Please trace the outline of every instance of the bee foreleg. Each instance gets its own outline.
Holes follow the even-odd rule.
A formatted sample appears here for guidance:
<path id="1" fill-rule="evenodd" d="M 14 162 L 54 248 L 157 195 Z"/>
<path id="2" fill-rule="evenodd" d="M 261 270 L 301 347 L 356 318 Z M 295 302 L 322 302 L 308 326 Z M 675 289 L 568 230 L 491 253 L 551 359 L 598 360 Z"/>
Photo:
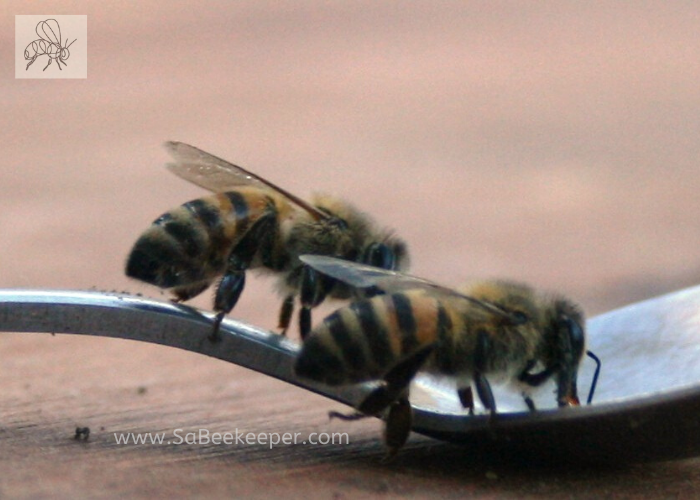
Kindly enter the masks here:
<path id="1" fill-rule="evenodd" d="M 284 299 L 281 309 L 280 308 L 278 327 L 282 330 L 280 334 L 285 335 L 290 323 L 294 308 L 294 301 L 295 297 L 292 293 Z"/>
<path id="2" fill-rule="evenodd" d="M 325 298 L 330 287 L 331 280 L 309 266 L 305 265 L 302 270 L 300 290 L 300 297 L 301 307 L 299 319 L 299 326 L 301 339 L 304 340 L 311 330 L 311 309 L 321 303 Z"/>
<path id="3" fill-rule="evenodd" d="M 477 392 L 480 400 L 486 409 L 490 411 L 493 419 L 496 413 L 496 403 L 489 383 L 484 374 L 486 370 L 486 363 L 491 346 L 488 332 L 482 330 L 478 332 L 476 347 L 474 354 L 474 373 L 473 377 Z"/>
<path id="4" fill-rule="evenodd" d="M 529 371 L 534 367 L 536 363 L 534 360 L 530 360 L 524 369 L 518 377 L 518 380 L 532 387 L 537 387 L 541 385 L 551 377 L 553 373 L 552 368 L 547 368 L 537 373 L 530 373 Z M 534 401 L 527 394 L 523 393 L 523 397 L 528 409 L 532 412 L 536 411 L 536 407 Z"/>
<path id="5" fill-rule="evenodd" d="M 551 377 L 554 372 L 554 370 L 550 368 L 546 368 L 540 372 L 536 373 L 528 373 L 532 366 L 528 364 L 524 371 L 518 376 L 518 380 L 524 383 L 533 387 L 537 387 L 541 385 L 545 382 Z"/>

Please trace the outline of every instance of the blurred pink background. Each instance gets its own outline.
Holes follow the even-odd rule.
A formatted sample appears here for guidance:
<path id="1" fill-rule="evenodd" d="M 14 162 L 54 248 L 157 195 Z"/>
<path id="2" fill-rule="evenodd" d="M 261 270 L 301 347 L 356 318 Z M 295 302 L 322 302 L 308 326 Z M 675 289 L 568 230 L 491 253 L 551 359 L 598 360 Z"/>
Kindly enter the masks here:
<path id="1" fill-rule="evenodd" d="M 88 80 L 2 80 L 3 144 L 0 208 L 2 227 L 0 282 L 6 287 L 141 288 L 122 277 L 123 260 L 136 236 L 161 212 L 204 193 L 165 172 L 163 140 L 183 140 L 250 168 L 302 196 L 320 190 L 348 198 L 410 241 L 415 273 L 453 285 L 474 276 L 508 276 L 568 293 L 594 313 L 700 281 L 700 197 L 696 195 L 700 180 L 700 64 L 699 8 L 680 5 L 540 2 L 527 8 L 510 3 L 415 2 L 410 7 L 386 2 L 321 2 L 149 3 L 42 2 L 41 6 L 10 1 L 3 4 L 2 44 L 12 46 L 14 13 L 88 14 Z M 268 286 L 246 295 L 238 313 L 251 321 L 265 323 L 257 304 L 267 298 Z M 9 50 L 0 61 L 10 71 Z"/>
<path id="2" fill-rule="evenodd" d="M 126 290 L 160 297 L 158 290 L 125 279 L 122 265 L 133 241 L 160 213 L 206 193 L 165 172 L 164 140 L 182 140 L 246 167 L 301 196 L 322 190 L 348 198 L 410 242 L 414 273 L 453 286 L 472 277 L 507 276 L 566 293 L 593 314 L 700 282 L 700 6 L 691 2 L 408 2 L 136 2 L 49 1 L 34 3 L 7 0 L 0 5 L 1 85 L 0 287 Z M 14 14 L 86 14 L 88 18 L 88 76 L 86 80 L 17 80 L 13 79 Z M 273 329 L 279 302 L 268 279 L 252 279 L 233 316 Z M 207 294 L 193 303 L 209 309 L 211 297 Z"/>

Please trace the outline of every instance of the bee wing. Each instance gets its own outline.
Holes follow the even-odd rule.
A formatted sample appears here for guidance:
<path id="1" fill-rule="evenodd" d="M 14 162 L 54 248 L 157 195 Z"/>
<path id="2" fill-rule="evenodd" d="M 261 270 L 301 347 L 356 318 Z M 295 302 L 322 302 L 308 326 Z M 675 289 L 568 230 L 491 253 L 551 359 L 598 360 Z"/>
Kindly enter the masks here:
<path id="1" fill-rule="evenodd" d="M 38 36 L 42 39 L 50 43 L 57 44 L 60 48 L 61 42 L 61 36 L 60 27 L 58 23 L 55 19 L 48 19 L 38 23 L 35 30 Z"/>
<path id="2" fill-rule="evenodd" d="M 170 141 L 165 143 L 166 148 L 176 162 L 166 164 L 167 168 L 177 176 L 196 185 L 213 192 L 222 192 L 245 186 L 253 186 L 275 192 L 312 215 L 315 220 L 326 219 L 328 215 L 301 199 L 277 186 L 263 178 L 241 167 L 228 162 L 195 147 L 181 142 Z"/>
<path id="3" fill-rule="evenodd" d="M 464 300 L 495 315 L 503 317 L 516 324 L 522 322 L 508 311 L 493 303 L 465 295 L 453 289 L 446 287 L 425 279 L 394 271 L 327 256 L 306 254 L 299 257 L 301 261 L 324 274 L 355 287 L 360 288 L 376 287 L 385 292 L 390 293 L 410 289 L 424 289 L 439 294 Z"/>
<path id="4" fill-rule="evenodd" d="M 329 256 L 305 254 L 299 257 L 303 262 L 322 273 L 358 288 L 367 288 L 375 286 L 386 292 L 391 292 L 413 288 L 428 288 L 432 289 L 441 287 L 427 280 L 402 273 Z M 450 289 L 445 288 L 448 292 Z"/>

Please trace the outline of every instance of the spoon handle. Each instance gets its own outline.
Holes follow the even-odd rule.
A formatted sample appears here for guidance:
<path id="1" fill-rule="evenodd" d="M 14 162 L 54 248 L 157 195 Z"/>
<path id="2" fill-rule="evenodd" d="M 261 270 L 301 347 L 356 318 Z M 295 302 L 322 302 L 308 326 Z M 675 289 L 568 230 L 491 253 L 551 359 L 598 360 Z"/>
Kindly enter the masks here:
<path id="1" fill-rule="evenodd" d="M 193 308 L 170 302 L 161 302 L 126 294 L 86 291 L 0 290 L 0 331 L 20 332 L 77 334 L 134 340 L 174 347 L 220 359 L 276 378 L 351 406 L 362 398 L 364 392 L 361 387 L 331 388 L 307 382 L 296 377 L 292 369 L 299 347 L 297 343 L 280 335 L 262 330 L 235 320 L 225 320 L 221 327 L 221 339 L 214 342 L 209 339 L 212 328 L 212 317 Z"/>
<path id="2" fill-rule="evenodd" d="M 531 413 L 500 413 L 492 420 L 486 415 L 467 416 L 414 407 L 413 431 L 442 440 L 467 445 L 467 452 L 497 458 L 530 456 L 539 461 L 609 461 L 617 463 L 662 460 L 700 455 L 700 387 L 693 387 L 658 396 L 621 403 L 612 402 L 576 408 L 544 410 Z M 234 320 L 225 320 L 221 326 L 221 341 L 210 341 L 212 316 L 187 306 L 123 294 L 79 291 L 0 290 L 0 331 L 80 334 L 134 340 L 175 347 L 227 361 L 279 379 L 350 406 L 356 406 L 372 389 L 368 384 L 335 388 L 315 384 L 296 378 L 292 369 L 299 347 L 297 343 L 272 332 L 267 332 Z"/>

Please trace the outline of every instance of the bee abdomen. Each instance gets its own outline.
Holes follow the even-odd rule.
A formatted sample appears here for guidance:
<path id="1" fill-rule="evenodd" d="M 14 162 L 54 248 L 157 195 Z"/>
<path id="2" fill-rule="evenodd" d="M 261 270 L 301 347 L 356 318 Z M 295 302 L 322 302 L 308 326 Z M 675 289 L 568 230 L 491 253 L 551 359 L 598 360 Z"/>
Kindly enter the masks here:
<path id="1" fill-rule="evenodd" d="M 302 377 L 332 385 L 361 382 L 381 377 L 400 359 L 426 344 L 435 341 L 437 334 L 437 304 L 435 300 L 424 295 L 408 292 L 378 296 L 368 300 L 358 301 L 331 314 L 314 330 L 305 343 L 295 365 L 295 372 Z"/>
<path id="2" fill-rule="evenodd" d="M 142 235 L 135 244 L 127 261 L 126 272 L 127 276 L 164 288 L 170 288 L 210 280 L 224 268 L 230 250 L 236 239 L 244 234 L 252 219 L 259 217 L 265 206 L 259 196 L 233 191 L 188 202 L 162 215 Z"/>

